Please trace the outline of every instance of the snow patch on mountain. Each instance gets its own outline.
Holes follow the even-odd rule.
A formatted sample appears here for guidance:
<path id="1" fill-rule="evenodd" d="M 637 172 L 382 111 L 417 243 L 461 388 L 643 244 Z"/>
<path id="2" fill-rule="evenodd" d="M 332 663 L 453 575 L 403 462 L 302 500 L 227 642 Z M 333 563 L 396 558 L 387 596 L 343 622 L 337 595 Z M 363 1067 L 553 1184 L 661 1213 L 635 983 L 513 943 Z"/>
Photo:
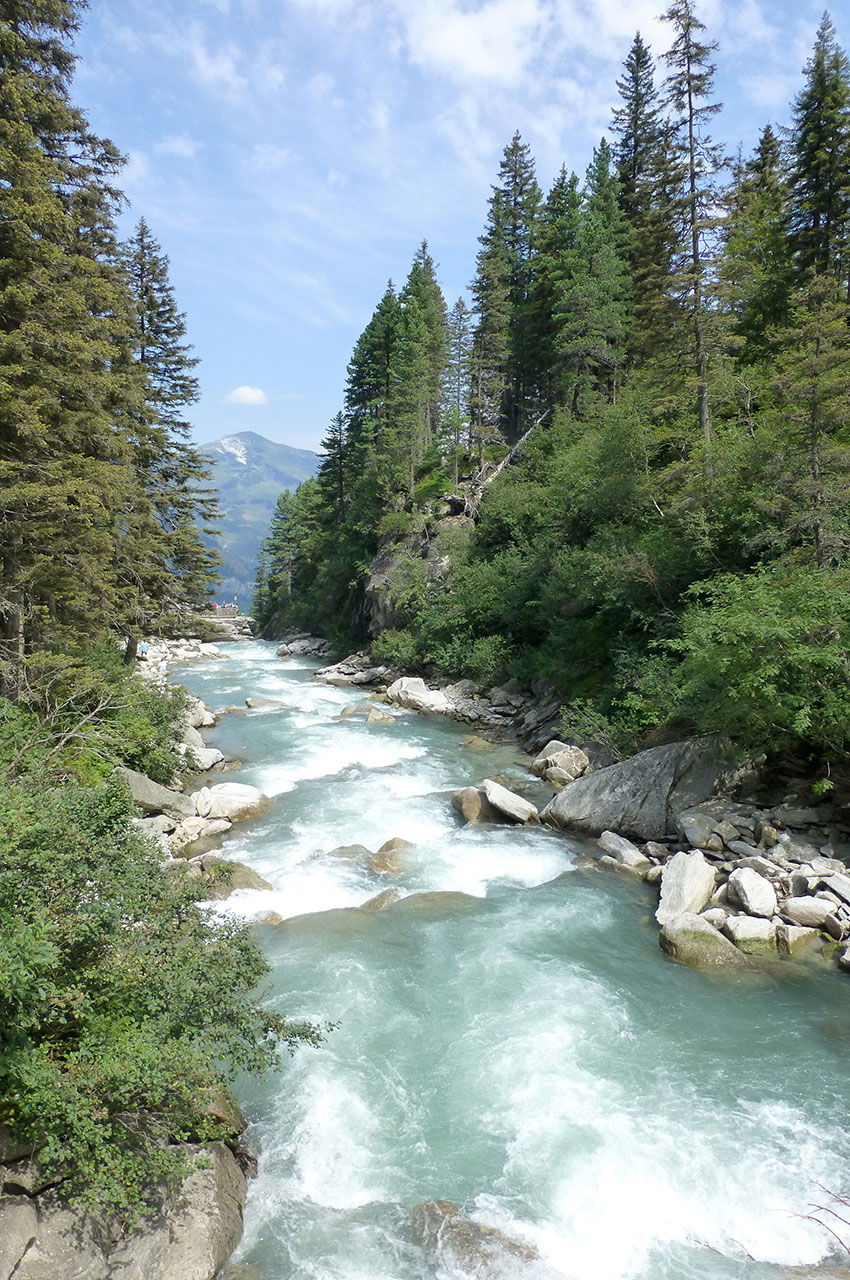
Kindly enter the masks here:
<path id="1" fill-rule="evenodd" d="M 227 436 L 220 439 L 218 443 L 218 450 L 232 454 L 239 463 L 243 465 L 247 465 L 247 453 L 245 445 L 237 436 Z"/>

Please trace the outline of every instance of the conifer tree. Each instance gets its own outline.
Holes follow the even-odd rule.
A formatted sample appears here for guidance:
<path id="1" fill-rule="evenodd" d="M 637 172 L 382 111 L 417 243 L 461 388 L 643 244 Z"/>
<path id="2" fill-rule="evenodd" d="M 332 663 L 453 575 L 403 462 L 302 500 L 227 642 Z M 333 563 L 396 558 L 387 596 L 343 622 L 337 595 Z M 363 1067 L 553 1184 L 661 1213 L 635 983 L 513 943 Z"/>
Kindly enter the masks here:
<path id="1" fill-rule="evenodd" d="M 614 404 L 625 363 L 629 289 L 627 265 L 624 254 L 625 226 L 617 200 L 617 184 L 611 172 L 612 154 L 604 138 L 596 149 L 588 172 L 583 204 L 578 221 L 574 247 L 565 254 L 556 305 L 557 336 L 556 347 L 563 388 L 573 413 L 582 416 L 589 393 L 593 392 Z"/>
<path id="2" fill-rule="evenodd" d="M 400 297 L 403 308 L 410 299 L 416 303 L 425 331 L 427 368 L 425 417 L 423 421 L 424 433 L 418 451 L 423 456 L 438 435 L 440 428 L 442 385 L 446 366 L 447 336 L 447 311 L 446 302 L 436 276 L 435 264 L 428 250 L 427 242 L 423 241 L 415 257 Z"/>
<path id="3" fill-rule="evenodd" d="M 804 277 L 809 274 L 833 274 L 850 290 L 850 63 L 838 44 L 830 16 L 825 12 L 820 24 L 812 54 L 804 69 L 805 84 L 794 105 L 794 122 L 792 131 L 791 220 L 792 242 L 798 273 Z"/>
<path id="4" fill-rule="evenodd" d="M 471 287 L 478 319 L 474 345 L 474 380 L 473 413 L 482 426 L 497 430 L 510 443 L 515 443 L 525 431 L 533 406 L 529 384 L 530 354 L 534 336 L 529 305 L 536 225 L 541 198 L 530 150 L 517 132 L 503 154 L 499 177 L 489 203 L 487 226 L 480 240 L 476 277 Z"/>
<path id="5" fill-rule="evenodd" d="M 560 302 L 569 271 L 570 255 L 575 248 L 581 202 L 578 176 L 562 167 L 542 206 L 539 217 L 533 271 L 533 280 L 529 303 L 529 317 L 534 339 L 531 345 L 529 377 L 535 389 L 535 398 L 542 413 L 550 413 L 560 401 L 563 391 L 560 376 L 560 356 L 558 343 Z"/>
<path id="6" fill-rule="evenodd" d="M 449 313 L 447 325 L 448 329 L 447 361 L 444 385 L 446 406 L 443 423 L 442 437 L 444 451 L 452 455 L 454 484 L 457 488 L 459 458 L 465 445 L 471 452 L 473 445 L 471 437 L 470 394 L 472 336 L 472 314 L 464 299 L 459 297 Z"/>
<path id="7" fill-rule="evenodd" d="M 780 143 L 769 124 L 763 131 L 753 158 L 737 167 L 734 180 L 726 199 L 727 209 L 724 231 L 724 248 L 720 269 L 723 299 L 733 314 L 741 363 L 749 365 L 764 359 L 773 352 L 775 331 L 786 324 L 792 271 L 788 221 L 788 187 L 784 177 Z"/>
<path id="8" fill-rule="evenodd" d="M 707 243 L 716 195 L 716 176 L 722 164 L 721 149 L 712 142 L 707 132 L 708 121 L 720 110 L 720 104 L 710 101 L 715 67 L 709 59 L 718 46 L 701 42 L 700 34 L 706 29 L 696 16 L 691 0 L 675 0 L 661 17 L 672 26 L 675 36 L 672 46 L 663 57 L 669 70 L 665 82 L 667 104 L 673 113 L 671 124 L 673 152 L 681 167 L 683 178 L 680 196 L 685 232 L 674 277 L 674 284 L 691 333 L 691 354 L 700 432 L 706 448 L 711 445 L 712 435 L 708 390 L 709 337 L 707 315 L 707 298 L 712 258 Z"/>
<path id="9" fill-rule="evenodd" d="M 0 15 L 0 367 L 0 536 L 3 572 L 0 593 L 0 635 L 3 641 L 4 687 L 14 693 L 17 668 L 26 649 L 48 639 L 64 625 L 86 632 L 108 621 L 119 622 L 127 607 L 116 582 L 113 553 L 122 513 L 131 502 L 134 481 L 124 430 L 138 402 L 138 385 L 127 354 L 133 341 L 129 296 L 116 260 L 113 217 L 118 196 L 111 184 L 122 163 L 114 146 L 93 136 L 83 115 L 70 104 L 69 83 L 74 61 L 66 45 L 76 29 L 81 5 L 70 0 L 33 0 L 5 7 Z"/>
<path id="10" fill-rule="evenodd" d="M 156 609 L 201 605 L 215 579 L 214 568 L 220 559 L 203 541 L 202 532 L 211 538 L 218 513 L 217 495 L 206 484 L 210 476 L 209 468 L 190 440 L 190 428 L 184 413 L 199 397 L 199 384 L 193 372 L 198 362 L 186 340 L 185 315 L 178 310 L 169 275 L 169 261 L 142 218 L 122 254 L 134 304 L 135 326 L 135 357 L 143 377 L 141 405 L 132 425 L 132 457 L 138 485 L 149 505 L 148 519 L 138 498 L 127 518 L 137 523 L 130 551 L 132 575 L 145 579 L 148 615 L 138 619 L 149 624 Z"/>

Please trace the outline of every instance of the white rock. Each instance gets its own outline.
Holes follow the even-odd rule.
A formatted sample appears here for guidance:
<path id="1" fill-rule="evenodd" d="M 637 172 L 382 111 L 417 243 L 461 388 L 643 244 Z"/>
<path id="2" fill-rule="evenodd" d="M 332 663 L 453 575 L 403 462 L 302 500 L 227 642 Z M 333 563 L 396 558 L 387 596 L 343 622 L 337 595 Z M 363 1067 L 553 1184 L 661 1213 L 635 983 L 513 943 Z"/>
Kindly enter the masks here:
<path id="1" fill-rule="evenodd" d="M 428 689 L 424 681 L 418 677 L 403 677 L 394 682 L 387 690 L 387 699 L 403 707 L 414 710 L 444 714 L 452 710 L 452 704 L 442 691 Z"/>
<path id="2" fill-rule="evenodd" d="M 777 912 L 777 901 L 774 889 L 770 882 L 757 872 L 749 868 L 738 868 L 730 875 L 728 883 L 730 899 L 737 901 L 748 915 L 766 918 L 772 917 Z"/>
<path id="3" fill-rule="evenodd" d="M 679 852 L 665 864 L 661 881 L 661 899 L 655 914 L 659 925 L 683 914 L 698 915 L 707 905 L 715 889 L 715 872 L 700 850 L 691 853 Z"/>
<path id="4" fill-rule="evenodd" d="M 649 861 L 632 842 L 610 831 L 604 831 L 597 842 L 605 853 L 623 865 L 641 871 L 650 865 Z"/>
<path id="5" fill-rule="evenodd" d="M 202 788 L 191 797 L 195 804 L 196 811 L 199 816 L 209 818 L 226 818 L 232 821 L 240 821 L 250 819 L 264 812 L 270 802 L 269 798 L 256 788 L 245 784 L 231 783 L 224 783 Z"/>
<path id="6" fill-rule="evenodd" d="M 559 768 L 569 775 L 572 780 L 584 773 L 589 764 L 589 758 L 580 748 L 557 740 L 550 740 L 537 756 L 529 768 L 538 776 L 544 777 L 550 768 Z"/>
<path id="7" fill-rule="evenodd" d="M 776 925 L 772 920 L 748 915 L 728 916 L 723 927 L 728 936 L 743 953 L 750 955 L 776 951 Z"/>
<path id="8" fill-rule="evenodd" d="M 802 896 L 787 898 L 781 908 L 781 913 L 784 918 L 793 925 L 816 928 L 822 927 L 834 910 L 834 903 L 827 898 Z"/>
<path id="9" fill-rule="evenodd" d="M 192 754 L 197 764 L 200 771 L 206 771 L 221 763 L 224 759 L 223 753 L 216 748 L 206 747 L 192 748 Z"/>
<path id="10" fill-rule="evenodd" d="M 506 817 L 519 823 L 534 822 L 539 820 L 538 810 L 533 804 L 493 780 L 485 779 L 480 788 L 484 793 L 493 808 Z"/>

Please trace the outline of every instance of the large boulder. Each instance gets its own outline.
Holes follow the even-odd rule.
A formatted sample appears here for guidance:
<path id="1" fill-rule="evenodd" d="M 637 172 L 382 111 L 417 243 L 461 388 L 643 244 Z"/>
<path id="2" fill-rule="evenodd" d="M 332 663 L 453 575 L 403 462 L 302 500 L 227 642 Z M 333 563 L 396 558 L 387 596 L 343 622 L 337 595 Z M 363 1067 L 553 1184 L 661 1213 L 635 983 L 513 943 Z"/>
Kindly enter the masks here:
<path id="1" fill-rule="evenodd" d="M 800 896 L 787 898 L 781 906 L 781 916 L 792 925 L 810 928 L 822 928 L 835 909 L 835 905 L 830 899 L 819 897 Z"/>
<path id="2" fill-rule="evenodd" d="M 453 808 L 469 823 L 475 825 L 500 821 L 500 815 L 492 805 L 483 791 L 474 787 L 468 787 L 453 793 L 451 799 Z"/>
<path id="3" fill-rule="evenodd" d="M 232 1254 L 242 1235 L 242 1212 L 246 1191 L 246 1179 L 232 1153 L 224 1144 L 216 1143 L 204 1148 L 187 1148 L 187 1154 L 203 1157 L 204 1167 L 196 1168 L 171 1198 L 163 1213 L 146 1222 L 109 1256 L 109 1280 L 201 1280 L 211 1280 Z M 66 1274 L 55 1270 L 50 1280 Z"/>
<path id="4" fill-rule="evenodd" d="M 538 809 L 533 804 L 492 779 L 486 779 L 482 782 L 481 789 L 490 805 L 500 815 L 510 821 L 519 823 L 538 822 L 539 816 Z"/>
<path id="5" fill-rule="evenodd" d="M 394 682 L 387 690 L 387 698 L 398 705 L 413 710 L 445 714 L 452 710 L 452 704 L 442 691 L 428 689 L 424 681 L 418 677 L 402 677 Z"/>
<path id="6" fill-rule="evenodd" d="M 724 968 L 749 968 L 753 963 L 733 943 L 701 916 L 690 913 L 684 913 L 663 922 L 659 939 L 661 948 L 677 962 L 695 969 L 708 971 Z"/>
<path id="7" fill-rule="evenodd" d="M 775 954 L 777 949 L 777 927 L 774 920 L 746 915 L 728 917 L 723 926 L 727 935 L 740 951 L 752 956 L 763 956 Z"/>
<path id="8" fill-rule="evenodd" d="M 674 919 L 685 913 L 697 915 L 706 907 L 715 889 L 715 872 L 700 850 L 691 853 L 679 852 L 665 864 L 662 874 L 660 902 L 655 914 L 659 925 Z"/>
<path id="9" fill-rule="evenodd" d="M 676 835 L 676 815 L 710 796 L 718 780 L 720 766 L 715 753 L 692 742 L 680 742 L 650 749 L 631 758 L 577 779 L 556 795 L 543 811 L 543 819 L 558 827 L 597 836 L 606 828 L 643 841 Z"/>
<path id="10" fill-rule="evenodd" d="M 202 788 L 191 797 L 195 811 L 199 816 L 207 818 L 226 818 L 232 821 L 244 821 L 260 815 L 267 809 L 270 803 L 270 798 L 253 786 L 236 783 L 223 783 Z"/>
<path id="11" fill-rule="evenodd" d="M 728 893 L 731 902 L 739 904 L 748 915 L 770 919 L 776 913 L 777 907 L 776 893 L 770 881 L 751 868 L 739 867 L 734 870 L 728 879 Z"/>
<path id="12" fill-rule="evenodd" d="M 150 813 L 164 813 L 177 818 L 193 817 L 196 811 L 193 800 L 182 793 L 174 791 L 155 782 L 145 775 L 124 766 L 118 766 L 114 771 L 115 775 L 123 779 L 130 791 L 134 801 L 143 811 Z"/>
<path id="13" fill-rule="evenodd" d="M 197 861 L 188 865 L 191 870 L 197 865 L 202 869 L 204 878 L 208 883 L 208 898 L 218 900 L 225 900 L 238 890 L 247 889 L 270 890 L 274 887 L 253 869 L 242 863 L 228 861 L 216 855 L 202 855 Z"/>
<path id="14" fill-rule="evenodd" d="M 0 1280 L 8 1280 L 13 1275 L 20 1260 L 35 1239 L 37 1230 L 37 1213 L 33 1202 L 28 1196 L 0 1196 Z"/>
<path id="15" fill-rule="evenodd" d="M 192 748 L 192 757 L 200 772 L 205 772 L 224 762 L 225 757 L 219 749 L 211 747 Z"/>

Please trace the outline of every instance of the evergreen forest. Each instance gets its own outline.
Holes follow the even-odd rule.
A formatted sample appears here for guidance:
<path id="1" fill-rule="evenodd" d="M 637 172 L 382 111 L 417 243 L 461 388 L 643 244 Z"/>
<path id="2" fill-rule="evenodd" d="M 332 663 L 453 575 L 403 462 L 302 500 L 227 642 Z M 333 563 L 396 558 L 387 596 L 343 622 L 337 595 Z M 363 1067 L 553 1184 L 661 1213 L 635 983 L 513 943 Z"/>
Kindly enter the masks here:
<path id="1" fill-rule="evenodd" d="M 721 108 L 713 89 L 716 49 L 690 0 L 674 0 L 663 16 L 671 46 L 658 60 L 638 33 L 624 61 L 608 137 L 600 140 L 582 177 L 562 167 L 548 193 L 539 186 L 530 149 L 517 133 L 505 148 L 490 198 L 467 301 L 446 302 L 427 243 L 422 244 L 400 289 L 390 283 L 350 355 L 343 408 L 328 426 L 319 476 L 282 496 L 258 567 L 255 610 L 265 624 L 316 625 L 344 647 L 364 642 L 387 664 L 437 677 L 471 677 L 485 686 L 512 676 L 554 682 L 567 705 L 565 731 L 604 741 L 615 752 L 686 733 L 718 735 L 744 751 L 793 754 L 819 770 L 824 790 L 847 762 L 850 716 L 850 64 L 825 13 L 785 126 L 766 124 L 737 155 L 727 156 L 712 134 Z"/>
<path id="2" fill-rule="evenodd" d="M 258 1005 L 255 990 L 268 968 L 248 930 L 199 906 L 203 888 L 165 875 L 160 850 L 130 822 L 135 809 L 127 786 L 113 775 L 119 762 L 165 784 L 179 784 L 193 762 L 176 751 L 186 696 L 131 674 L 139 636 L 185 628 L 188 612 L 204 602 L 215 579 L 216 558 L 202 538 L 217 516 L 203 461 L 190 441 L 187 415 L 197 396 L 196 364 L 169 278 L 168 261 L 143 218 L 125 244 L 117 237 L 122 157 L 111 141 L 95 136 L 69 95 L 74 62 L 70 47 L 84 0 L 1 0 L 0 5 L 0 771 L 0 1147 L 37 1150 L 42 1186 L 57 1187 L 130 1223 L 156 1199 L 158 1182 L 183 1172 L 180 1142 L 233 1138 L 233 1115 L 215 1101 L 239 1070 L 260 1071 L 278 1062 L 280 1048 L 315 1034 Z"/>

